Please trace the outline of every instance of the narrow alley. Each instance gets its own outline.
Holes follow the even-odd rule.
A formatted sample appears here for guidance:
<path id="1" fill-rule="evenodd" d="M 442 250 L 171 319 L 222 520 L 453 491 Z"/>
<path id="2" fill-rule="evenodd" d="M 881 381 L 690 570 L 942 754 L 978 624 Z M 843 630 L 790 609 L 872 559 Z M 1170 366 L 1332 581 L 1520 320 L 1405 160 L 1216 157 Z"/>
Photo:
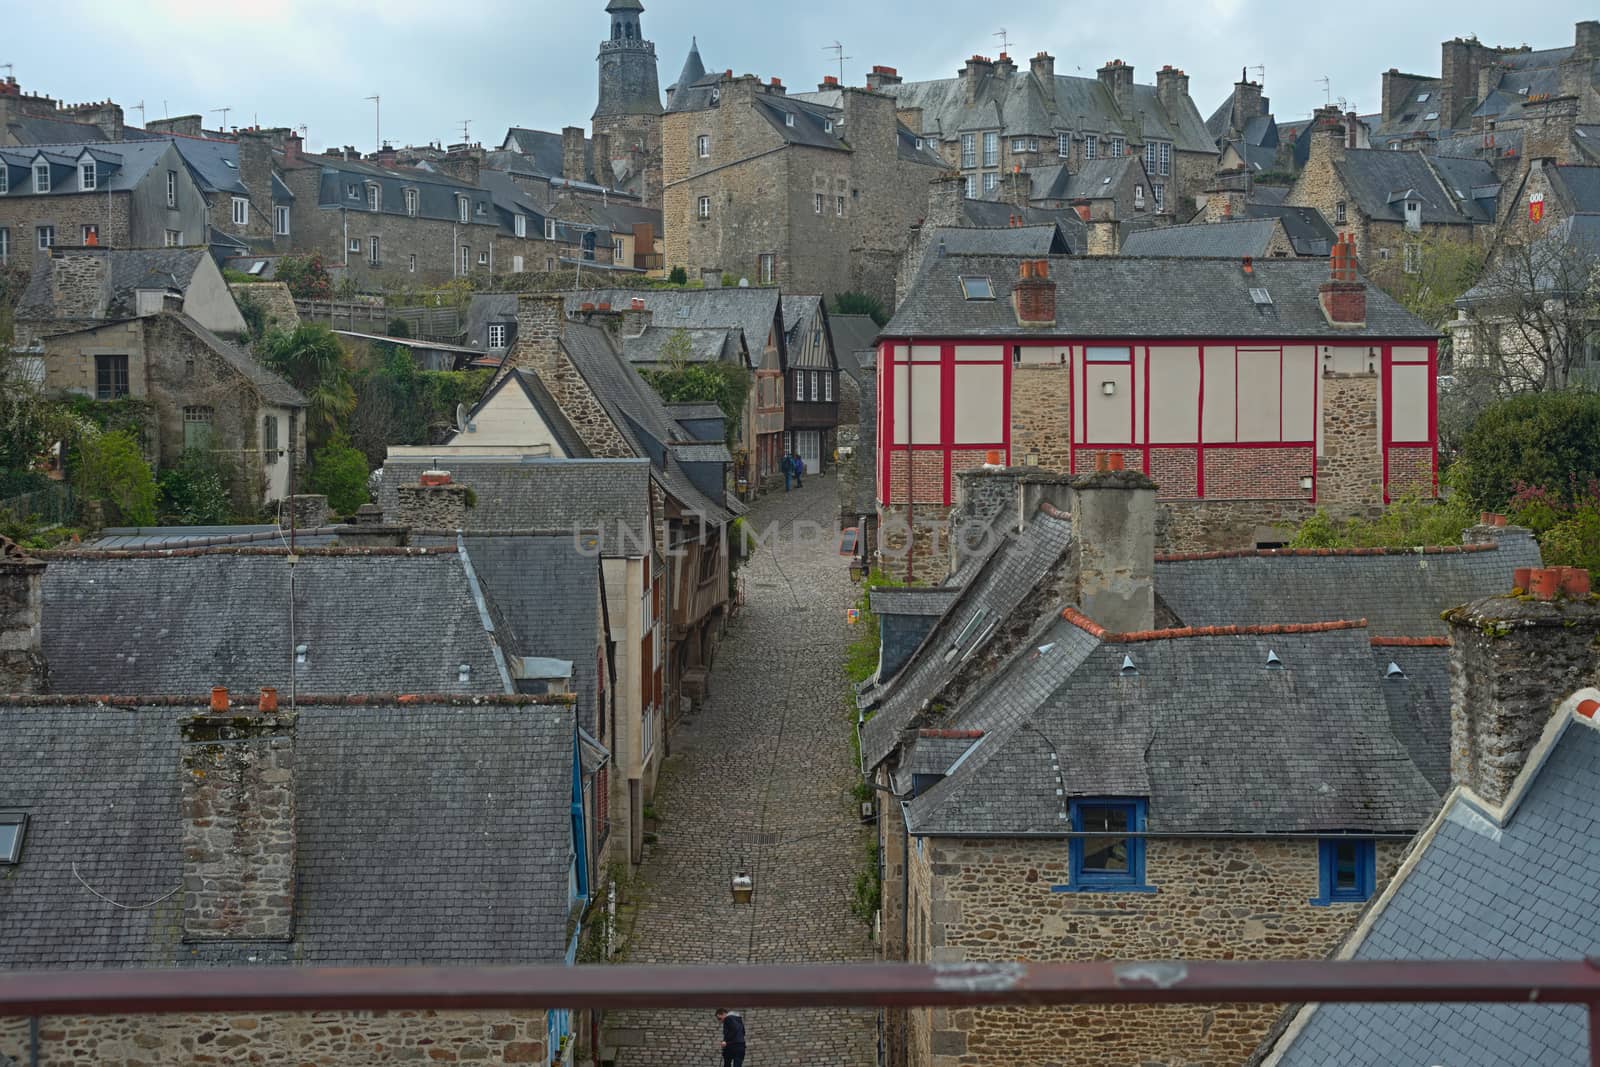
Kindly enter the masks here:
<path id="1" fill-rule="evenodd" d="M 745 602 L 716 659 L 711 694 L 704 708 L 678 728 L 653 806 L 660 826 L 630 895 L 639 902 L 627 962 L 725 964 L 870 960 L 873 952 L 865 927 L 850 909 L 855 878 L 866 862 L 868 834 L 856 816 L 850 726 L 844 706 L 843 658 L 854 587 L 831 534 L 837 487 L 833 477 L 816 477 L 792 494 L 775 493 L 758 503 L 745 523 L 767 541 L 742 570 Z M 764 1011 L 745 1013 L 751 1067 L 867 1067 L 875 1062 L 876 1018 L 871 1011 Z M 620 1067 L 699 1067 L 720 1062 L 718 1025 L 710 1012 L 619 1012 L 606 1020 L 607 1042 L 618 1048 Z M 734 905 L 729 881 L 740 869 L 754 877 L 754 903 Z"/>

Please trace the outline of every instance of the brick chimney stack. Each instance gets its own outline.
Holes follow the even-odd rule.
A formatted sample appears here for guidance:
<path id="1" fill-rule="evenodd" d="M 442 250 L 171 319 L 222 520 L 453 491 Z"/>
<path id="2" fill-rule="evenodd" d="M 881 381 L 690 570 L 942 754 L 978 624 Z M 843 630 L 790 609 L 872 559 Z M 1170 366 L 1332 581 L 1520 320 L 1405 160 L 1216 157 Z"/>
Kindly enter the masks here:
<path id="1" fill-rule="evenodd" d="M 1530 585 L 1529 591 L 1484 599 L 1446 614 L 1452 630 L 1451 673 L 1452 680 L 1451 757 L 1452 779 L 1492 805 L 1502 804 L 1555 711 L 1569 693 L 1594 681 L 1600 662 L 1600 607 L 1590 601 L 1588 571 L 1554 567 L 1518 575 Z"/>
<path id="2" fill-rule="evenodd" d="M 1334 328 L 1354 329 L 1366 325 L 1366 285 L 1359 279 L 1354 238 L 1347 234 L 1337 238 L 1330 261 L 1331 277 L 1319 288 L 1319 301 L 1326 320 Z"/>
<path id="3" fill-rule="evenodd" d="M 887 86 L 896 86 L 902 84 L 903 80 L 898 74 L 896 68 L 876 64 L 867 75 L 867 87 L 875 91 L 880 90 Z"/>
<path id="4" fill-rule="evenodd" d="M 1074 551 L 1077 576 L 1076 602 L 1081 612 L 1109 631 L 1124 633 L 1149 631 L 1154 628 L 1154 569 L 1157 504 L 1155 483 L 1138 471 L 1126 470 L 1121 453 L 1097 454 L 1095 472 L 1074 479 Z"/>
<path id="5" fill-rule="evenodd" d="M 283 150 L 284 156 L 284 161 L 287 166 L 296 166 L 301 162 L 303 151 L 303 138 L 296 132 L 291 132 L 285 137 Z"/>
<path id="6" fill-rule="evenodd" d="M 185 941 L 287 941 L 293 938 L 296 883 L 294 715 L 267 710 L 231 709 L 227 689 L 213 690 L 210 712 L 197 715 L 181 725 L 180 763 L 183 866 L 183 937 Z M 263 696 L 262 705 L 272 709 L 276 701 Z"/>
<path id="7" fill-rule="evenodd" d="M 18 545 L 0 536 L 0 692 L 16 694 L 37 694 L 45 692 L 48 686 L 48 669 L 42 646 L 42 580 L 47 564 L 29 557 Z"/>
<path id="8" fill-rule="evenodd" d="M 1050 275 L 1050 261 L 1046 259 L 1027 259 L 1020 262 L 1018 280 L 1013 290 L 1014 309 L 1019 326 L 1030 327 L 1054 326 L 1056 319 L 1057 285 Z"/>

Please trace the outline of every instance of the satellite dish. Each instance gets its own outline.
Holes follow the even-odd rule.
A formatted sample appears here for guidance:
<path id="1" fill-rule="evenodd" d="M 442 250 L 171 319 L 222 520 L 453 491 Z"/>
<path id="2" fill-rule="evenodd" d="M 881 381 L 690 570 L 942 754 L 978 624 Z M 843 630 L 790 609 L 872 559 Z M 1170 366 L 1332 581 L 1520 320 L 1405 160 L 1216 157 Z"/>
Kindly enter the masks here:
<path id="1" fill-rule="evenodd" d="M 463 433 L 470 432 L 470 426 L 467 420 L 468 411 L 464 403 L 458 403 L 455 414 L 455 422 L 456 428 L 459 433 Z"/>

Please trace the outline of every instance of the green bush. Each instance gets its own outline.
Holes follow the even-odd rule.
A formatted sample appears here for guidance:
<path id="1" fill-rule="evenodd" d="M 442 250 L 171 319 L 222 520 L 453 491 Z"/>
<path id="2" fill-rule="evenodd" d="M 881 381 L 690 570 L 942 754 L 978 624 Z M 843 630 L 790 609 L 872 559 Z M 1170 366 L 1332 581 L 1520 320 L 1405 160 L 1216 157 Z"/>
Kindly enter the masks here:
<path id="1" fill-rule="evenodd" d="M 683 286 L 688 284 L 688 276 L 685 268 L 680 266 L 672 268 L 668 277 L 669 284 L 677 286 Z"/>
<path id="2" fill-rule="evenodd" d="M 1415 498 L 1394 502 L 1379 518 L 1335 520 L 1324 511 L 1317 512 L 1296 531 L 1289 543 L 1291 548 L 1361 548 L 1406 547 L 1459 544 L 1463 532 L 1477 521 L 1477 511 L 1459 494 L 1449 502 Z"/>
<path id="3" fill-rule="evenodd" d="M 868 293 L 851 291 L 838 294 L 833 301 L 832 310 L 834 314 L 855 315 L 865 315 L 871 317 L 878 326 L 883 327 L 889 320 L 889 315 L 882 301 Z"/>
<path id="4" fill-rule="evenodd" d="M 365 456 L 357 449 L 353 447 L 342 433 L 338 433 L 312 456 L 310 486 L 312 491 L 326 496 L 333 511 L 341 515 L 350 515 L 370 499 L 367 487 L 369 472 Z"/>
<path id="5" fill-rule="evenodd" d="M 279 261 L 275 274 L 275 279 L 285 283 L 295 299 L 327 301 L 332 298 L 334 289 L 331 277 L 324 264 L 320 253 L 314 253 L 307 257 L 285 257 Z"/>
<path id="6" fill-rule="evenodd" d="M 106 506 L 108 520 L 127 525 L 150 526 L 156 522 L 157 487 L 149 466 L 145 463 L 137 440 L 126 430 L 89 436 L 79 443 L 76 471 L 76 487 L 84 497 L 102 502 Z"/>
<path id="7" fill-rule="evenodd" d="M 219 525 L 229 522 L 233 515 L 230 489 L 231 475 L 213 453 L 198 449 L 187 451 L 178 464 L 163 472 L 158 480 L 163 518 L 181 525 Z"/>
<path id="8" fill-rule="evenodd" d="M 1575 500 L 1590 479 L 1600 475 L 1600 392 L 1563 391 L 1519 395 L 1494 405 L 1483 412 L 1465 440 L 1451 471 L 1452 481 L 1478 508 L 1499 511 L 1525 486 L 1545 487 L 1569 500 Z"/>

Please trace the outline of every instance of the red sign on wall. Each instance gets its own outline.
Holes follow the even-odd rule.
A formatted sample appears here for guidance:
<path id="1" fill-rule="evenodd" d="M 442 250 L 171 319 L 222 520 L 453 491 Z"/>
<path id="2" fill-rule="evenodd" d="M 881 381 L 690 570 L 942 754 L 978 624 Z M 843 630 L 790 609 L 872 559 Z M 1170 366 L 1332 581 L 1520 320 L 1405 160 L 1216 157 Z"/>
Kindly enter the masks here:
<path id="1" fill-rule="evenodd" d="M 1528 212 L 1530 221 L 1536 223 L 1542 222 L 1544 211 L 1544 193 L 1535 193 L 1530 196 Z"/>

